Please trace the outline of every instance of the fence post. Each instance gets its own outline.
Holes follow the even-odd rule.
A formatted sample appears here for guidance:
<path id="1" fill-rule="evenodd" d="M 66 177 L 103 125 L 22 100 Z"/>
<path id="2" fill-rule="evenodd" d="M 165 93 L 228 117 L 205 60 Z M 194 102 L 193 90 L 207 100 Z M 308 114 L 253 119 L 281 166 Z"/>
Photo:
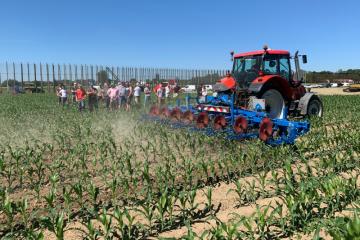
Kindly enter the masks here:
<path id="1" fill-rule="evenodd" d="M 23 64 L 21 63 L 20 67 L 21 65 L 21 81 L 22 91 L 24 91 L 24 85 L 23 72 Z"/>
<path id="2" fill-rule="evenodd" d="M 94 74 L 93 69 L 93 65 L 90 66 L 91 74 L 91 78 L 92 84 L 96 84 L 94 80 Z"/>
<path id="3" fill-rule="evenodd" d="M 40 62 L 40 75 L 41 87 L 41 91 L 43 91 L 43 76 L 42 65 Z"/>
<path id="4" fill-rule="evenodd" d="M 53 91 L 55 94 L 55 83 L 56 85 L 55 80 L 55 66 L 56 65 L 52 64 L 52 68 L 53 78 Z"/>
<path id="5" fill-rule="evenodd" d="M 30 80 L 30 72 L 29 68 L 30 70 L 29 63 L 27 63 L 27 76 L 28 78 L 27 79 L 29 84 Z"/>
<path id="6" fill-rule="evenodd" d="M 36 69 L 36 64 L 34 64 L 34 74 L 35 88 L 35 93 L 37 93 L 37 82 Z"/>
<path id="7" fill-rule="evenodd" d="M 81 65 L 81 84 L 83 87 L 84 83 L 84 72 L 83 65 Z"/>
<path id="8" fill-rule="evenodd" d="M 78 78 L 78 67 L 79 66 L 75 65 L 75 82 L 77 82 Z"/>
<path id="9" fill-rule="evenodd" d="M 70 87 L 74 84 L 72 84 L 73 81 L 72 68 L 71 64 L 68 64 L 69 68 L 69 73 Z"/>
<path id="10" fill-rule="evenodd" d="M 7 82 L 7 91 L 9 94 L 9 80 L 8 67 L 8 62 L 6 62 L 6 68 Z"/>
<path id="11" fill-rule="evenodd" d="M 14 83 L 14 88 L 15 86 L 16 82 L 16 78 L 15 71 L 16 73 L 15 68 L 15 64 L 13 61 L 13 73 Z"/>
<path id="12" fill-rule="evenodd" d="M 47 79 L 48 93 L 50 93 L 50 82 L 49 69 L 48 62 L 46 65 Z"/>
<path id="13" fill-rule="evenodd" d="M 58 76 L 58 80 L 57 84 L 60 84 L 61 78 L 62 80 L 61 75 L 61 71 L 59 63 L 58 65 L 58 72 L 57 70 Z"/>
<path id="14" fill-rule="evenodd" d="M 67 79 L 66 66 L 67 65 L 63 64 L 63 85 L 66 86 L 67 84 Z"/>

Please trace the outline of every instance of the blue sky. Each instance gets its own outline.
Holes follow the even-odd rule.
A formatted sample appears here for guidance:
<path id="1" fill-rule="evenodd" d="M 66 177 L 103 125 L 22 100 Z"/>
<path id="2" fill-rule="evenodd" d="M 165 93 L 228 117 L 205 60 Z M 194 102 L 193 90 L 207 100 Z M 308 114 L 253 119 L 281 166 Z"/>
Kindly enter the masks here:
<path id="1" fill-rule="evenodd" d="M 64 0 L 60 1 L 52 0 L 5 0 L 1 2 L 0 19 L 0 62 L 8 61 L 98 64 L 121 66 L 165 67 L 178 68 L 225 69 L 230 68 L 229 53 L 232 49 L 238 52 L 260 49 L 265 43 L 274 49 L 298 50 L 308 55 L 308 63 L 304 68 L 308 70 L 333 70 L 352 68 L 360 68 L 359 60 L 360 46 L 360 18 L 359 13 L 360 1 L 352 0 L 341 1 L 325 0 L 275 0 L 271 1 L 257 0 L 225 0 L 221 1 L 203 0 L 141 0 L 135 1 L 107 0 L 89 1 Z"/>

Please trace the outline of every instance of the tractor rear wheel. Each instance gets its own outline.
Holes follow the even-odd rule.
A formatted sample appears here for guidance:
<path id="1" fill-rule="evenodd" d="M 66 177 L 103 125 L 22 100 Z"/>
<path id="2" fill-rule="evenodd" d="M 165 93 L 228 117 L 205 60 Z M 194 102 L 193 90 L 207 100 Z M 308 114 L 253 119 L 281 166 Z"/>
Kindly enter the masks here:
<path id="1" fill-rule="evenodd" d="M 284 116 L 282 116 L 285 106 L 285 102 L 283 97 L 281 93 L 277 90 L 273 89 L 270 89 L 266 91 L 260 96 L 260 98 L 265 100 L 265 110 L 268 114 L 269 118 L 281 118 Z"/>

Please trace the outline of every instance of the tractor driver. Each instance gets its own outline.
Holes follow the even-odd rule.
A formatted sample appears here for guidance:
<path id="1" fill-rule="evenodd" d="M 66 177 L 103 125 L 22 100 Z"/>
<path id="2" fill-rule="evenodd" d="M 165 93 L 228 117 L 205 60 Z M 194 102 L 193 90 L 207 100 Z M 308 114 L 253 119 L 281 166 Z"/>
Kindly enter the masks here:
<path id="1" fill-rule="evenodd" d="M 257 62 L 253 64 L 250 70 L 251 71 L 257 73 L 260 71 L 260 64 Z"/>

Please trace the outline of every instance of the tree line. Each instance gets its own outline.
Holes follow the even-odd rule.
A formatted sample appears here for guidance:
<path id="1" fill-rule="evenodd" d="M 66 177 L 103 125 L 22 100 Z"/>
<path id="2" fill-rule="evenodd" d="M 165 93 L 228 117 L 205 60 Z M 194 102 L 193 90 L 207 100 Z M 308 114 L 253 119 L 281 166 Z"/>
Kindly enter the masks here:
<path id="1" fill-rule="evenodd" d="M 314 71 L 310 71 L 306 72 L 306 80 L 307 82 L 316 83 L 323 83 L 327 81 L 328 80 L 330 80 L 330 82 L 339 82 L 342 80 L 346 79 L 350 79 L 359 84 L 360 80 L 360 69 L 355 69 L 341 70 L 340 68 L 340 70 L 336 72 L 326 71 L 322 71 L 318 72 Z"/>

